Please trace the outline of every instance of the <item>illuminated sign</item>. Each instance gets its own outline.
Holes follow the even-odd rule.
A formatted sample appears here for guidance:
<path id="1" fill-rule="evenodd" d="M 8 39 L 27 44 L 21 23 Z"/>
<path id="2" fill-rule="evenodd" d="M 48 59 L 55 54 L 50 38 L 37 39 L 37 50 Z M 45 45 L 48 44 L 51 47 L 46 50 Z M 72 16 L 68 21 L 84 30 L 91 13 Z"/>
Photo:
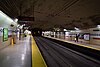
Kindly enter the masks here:
<path id="1" fill-rule="evenodd" d="M 90 40 L 90 34 L 84 34 L 84 39 L 86 40 Z"/>
<path id="2" fill-rule="evenodd" d="M 8 28 L 3 28 L 3 41 L 7 41 L 8 39 Z"/>

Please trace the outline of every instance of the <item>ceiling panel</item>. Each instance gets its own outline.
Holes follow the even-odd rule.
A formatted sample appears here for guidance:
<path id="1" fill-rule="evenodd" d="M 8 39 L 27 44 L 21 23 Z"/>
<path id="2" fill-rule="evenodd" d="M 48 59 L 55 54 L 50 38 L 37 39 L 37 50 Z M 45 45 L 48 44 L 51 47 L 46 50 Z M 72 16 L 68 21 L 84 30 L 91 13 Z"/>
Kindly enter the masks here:
<path id="1" fill-rule="evenodd" d="M 35 21 L 31 22 L 29 25 L 34 28 L 35 27 L 44 28 L 42 29 L 47 29 L 56 27 L 60 27 L 70 29 L 74 29 L 74 27 L 79 27 L 81 29 L 89 28 L 94 27 L 96 27 L 96 25 L 100 24 L 100 0 L 0 0 L 0 10 L 1 10 L 12 18 L 14 18 L 20 16 L 35 17 Z"/>

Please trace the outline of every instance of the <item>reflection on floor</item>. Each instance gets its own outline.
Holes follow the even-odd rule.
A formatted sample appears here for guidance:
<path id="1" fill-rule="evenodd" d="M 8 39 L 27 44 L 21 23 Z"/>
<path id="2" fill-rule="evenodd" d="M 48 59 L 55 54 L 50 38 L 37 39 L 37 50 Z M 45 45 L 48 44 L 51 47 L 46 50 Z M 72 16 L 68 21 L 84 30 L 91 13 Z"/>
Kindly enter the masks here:
<path id="1" fill-rule="evenodd" d="M 23 39 L 23 40 L 18 41 L 17 44 L 16 44 L 13 46 L 9 46 L 0 51 L 0 67 L 31 67 L 31 57 L 30 44 L 30 37 L 29 36 L 24 38 Z"/>

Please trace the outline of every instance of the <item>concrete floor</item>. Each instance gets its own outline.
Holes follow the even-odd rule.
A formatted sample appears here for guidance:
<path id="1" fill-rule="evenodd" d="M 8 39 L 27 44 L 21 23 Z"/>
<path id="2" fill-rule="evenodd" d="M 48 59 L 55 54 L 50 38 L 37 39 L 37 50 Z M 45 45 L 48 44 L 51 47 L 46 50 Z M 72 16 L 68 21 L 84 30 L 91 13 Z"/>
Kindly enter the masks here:
<path id="1" fill-rule="evenodd" d="M 24 38 L 23 39 L 23 40 L 18 41 L 16 45 L 15 43 L 15 46 L 9 46 L 5 48 L 0 51 L 0 67 L 31 67 L 31 55 L 30 42 L 30 37 L 29 36 Z"/>

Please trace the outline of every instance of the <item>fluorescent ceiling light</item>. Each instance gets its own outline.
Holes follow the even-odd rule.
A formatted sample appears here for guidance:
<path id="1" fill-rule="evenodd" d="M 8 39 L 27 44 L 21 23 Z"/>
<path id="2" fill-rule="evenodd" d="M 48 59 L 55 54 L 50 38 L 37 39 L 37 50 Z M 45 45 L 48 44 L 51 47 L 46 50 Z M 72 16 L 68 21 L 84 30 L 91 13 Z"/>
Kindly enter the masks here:
<path id="1" fill-rule="evenodd" d="M 79 28 L 74 27 L 75 30 L 79 30 Z"/>
<path id="2" fill-rule="evenodd" d="M 100 25 L 97 25 L 97 28 L 100 28 Z"/>
<path id="3" fill-rule="evenodd" d="M 67 31 L 65 28 L 64 31 Z"/>
<path id="4" fill-rule="evenodd" d="M 18 22 L 18 19 L 17 18 L 13 21 Z"/>

